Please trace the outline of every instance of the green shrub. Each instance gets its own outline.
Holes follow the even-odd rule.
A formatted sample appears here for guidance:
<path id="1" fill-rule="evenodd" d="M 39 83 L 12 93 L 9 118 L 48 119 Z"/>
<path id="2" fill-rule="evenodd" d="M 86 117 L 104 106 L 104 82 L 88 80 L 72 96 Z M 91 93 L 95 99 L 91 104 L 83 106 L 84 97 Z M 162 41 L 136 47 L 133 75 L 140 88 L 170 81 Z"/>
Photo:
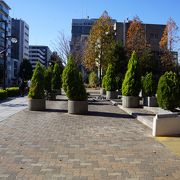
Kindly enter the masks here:
<path id="1" fill-rule="evenodd" d="M 52 85 L 52 89 L 55 90 L 61 89 L 62 85 L 61 75 L 61 71 L 59 65 L 56 63 L 54 66 L 52 77 L 52 83 L 51 81 Z"/>
<path id="2" fill-rule="evenodd" d="M 178 106 L 178 101 L 177 99 L 179 95 L 180 90 L 179 89 L 178 83 L 178 79 L 176 74 L 172 72 L 166 72 L 165 74 L 161 76 L 159 81 L 158 84 L 157 95 L 157 99 L 159 106 L 163 108 L 164 109 L 172 110 Z"/>
<path id="3" fill-rule="evenodd" d="M 78 70 L 74 62 L 72 57 L 69 57 L 68 62 L 63 72 L 62 76 L 62 80 L 63 84 L 62 85 L 64 90 L 66 94 L 69 99 L 69 100 L 73 100 L 82 101 L 87 99 L 87 96 L 85 88 L 83 83 L 81 74 Z"/>
<path id="4" fill-rule="evenodd" d="M 4 100 L 7 99 L 7 91 L 5 90 L 0 89 L 0 100 Z"/>
<path id="5" fill-rule="evenodd" d="M 105 74 L 102 80 L 102 88 L 105 89 L 106 85 L 106 76 Z"/>
<path id="6" fill-rule="evenodd" d="M 43 99 L 44 97 L 44 70 L 41 64 L 38 62 L 36 65 L 36 67 L 33 74 L 31 81 L 30 88 L 28 96 L 29 97 L 33 99 Z"/>
<path id="7" fill-rule="evenodd" d="M 51 84 L 52 78 L 52 67 L 48 67 L 44 72 L 44 83 L 45 89 L 49 94 L 52 90 L 52 86 Z"/>
<path id="8" fill-rule="evenodd" d="M 90 73 L 89 76 L 89 86 L 92 87 L 97 87 L 98 79 L 96 72 L 94 72 L 94 71 Z"/>
<path id="9" fill-rule="evenodd" d="M 19 87 L 13 87 L 5 89 L 7 90 L 7 96 L 10 97 L 15 97 L 20 95 L 20 92 Z"/>
<path id="10" fill-rule="evenodd" d="M 142 87 L 143 95 L 147 97 L 149 96 L 150 97 L 155 95 L 156 93 L 156 83 L 154 78 L 152 72 L 151 73 L 147 73 L 145 77 L 143 77 L 142 82 Z"/>
<path id="11" fill-rule="evenodd" d="M 125 78 L 122 85 L 122 95 L 125 96 L 138 96 L 141 88 L 141 82 L 140 67 L 138 62 L 138 58 L 136 53 L 135 50 L 132 54 L 128 64 L 128 69 L 126 73 Z"/>
<path id="12" fill-rule="evenodd" d="M 110 64 L 109 63 L 108 68 L 106 72 L 106 80 L 105 87 L 106 91 L 116 91 L 117 88 L 116 83 L 115 74 L 115 70 L 112 64 Z"/>

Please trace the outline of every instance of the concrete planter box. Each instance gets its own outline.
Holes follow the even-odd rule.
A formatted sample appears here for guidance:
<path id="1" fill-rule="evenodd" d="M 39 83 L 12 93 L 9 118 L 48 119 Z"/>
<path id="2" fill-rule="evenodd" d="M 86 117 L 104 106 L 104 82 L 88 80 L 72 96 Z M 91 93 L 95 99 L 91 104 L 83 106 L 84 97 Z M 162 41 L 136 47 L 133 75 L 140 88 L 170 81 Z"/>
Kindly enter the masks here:
<path id="1" fill-rule="evenodd" d="M 28 102 L 29 110 L 32 111 L 42 111 L 46 109 L 46 103 L 45 99 L 29 99 Z"/>
<path id="2" fill-rule="evenodd" d="M 123 96 L 122 99 L 122 106 L 125 108 L 135 108 L 139 107 L 139 97 L 131 96 Z"/>
<path id="3" fill-rule="evenodd" d="M 157 98 L 154 96 L 150 97 L 143 97 L 143 104 L 144 106 L 153 107 L 157 107 L 158 106 L 157 103 Z"/>
<path id="4" fill-rule="evenodd" d="M 68 100 L 68 113 L 71 114 L 87 114 L 88 112 L 88 103 L 87 99 L 86 101 L 74 101 Z"/>
<path id="5" fill-rule="evenodd" d="M 106 91 L 106 99 L 116 99 L 117 97 L 117 92 L 115 91 Z"/>
<path id="6" fill-rule="evenodd" d="M 158 114 L 154 117 L 153 122 L 153 133 L 152 131 L 153 136 L 167 136 L 180 135 L 180 115 L 179 117 L 177 113 L 174 113 L 170 114 Z"/>
<path id="7" fill-rule="evenodd" d="M 100 95 L 106 95 L 106 90 L 104 88 L 100 88 Z"/>

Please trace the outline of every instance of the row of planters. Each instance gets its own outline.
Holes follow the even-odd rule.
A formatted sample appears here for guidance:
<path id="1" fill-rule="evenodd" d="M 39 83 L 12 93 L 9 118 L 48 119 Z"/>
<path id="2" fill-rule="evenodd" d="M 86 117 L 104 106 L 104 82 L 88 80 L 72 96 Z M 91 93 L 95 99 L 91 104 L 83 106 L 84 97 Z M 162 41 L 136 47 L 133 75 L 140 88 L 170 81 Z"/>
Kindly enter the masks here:
<path id="1" fill-rule="evenodd" d="M 40 63 L 37 63 L 36 67 L 31 80 L 30 90 L 28 95 L 29 99 L 29 109 L 32 110 L 41 110 L 39 111 L 45 110 L 46 106 L 45 99 L 45 88 L 48 93 L 52 93 L 52 89 L 56 89 L 56 94 L 57 92 L 57 88 L 59 91 L 59 85 L 62 84 L 62 85 L 67 97 L 68 97 L 68 113 L 75 114 L 85 114 L 88 112 L 88 108 L 87 95 L 85 87 L 83 83 L 81 74 L 75 64 L 72 57 L 69 57 L 68 62 L 62 74 L 62 83 L 61 82 L 61 77 L 59 82 L 56 80 L 60 78 L 58 72 L 56 75 L 55 70 L 53 71 L 54 75 L 54 77 L 52 77 L 51 71 L 49 68 L 46 72 L 44 76 L 44 70 Z M 55 66 L 54 69 L 56 69 Z"/>
<path id="2" fill-rule="evenodd" d="M 45 71 L 44 69 L 44 84 L 45 94 L 46 98 L 50 100 L 54 100 L 56 99 L 56 95 L 61 95 L 62 82 L 61 79 L 62 74 L 60 68 L 58 64 L 55 64 L 53 68 L 53 66 L 48 67 Z"/>
<path id="3" fill-rule="evenodd" d="M 178 81 L 178 78 L 176 74 L 172 72 L 167 72 L 163 75 L 160 77 L 159 81 L 156 81 L 152 73 L 147 74 L 143 79 L 142 77 L 142 84 L 141 81 L 140 69 L 139 67 L 137 55 L 134 51 L 133 53 L 130 60 L 128 64 L 128 69 L 126 73 L 125 78 L 122 85 L 122 89 L 123 101 L 122 100 L 123 107 L 129 107 L 127 108 L 135 107 L 139 107 L 139 93 L 142 88 L 144 99 L 144 105 L 153 106 L 157 106 L 158 103 L 158 105 L 164 109 L 172 110 L 179 106 L 180 106 L 180 81 Z M 157 95 L 157 103 L 156 102 L 156 93 Z"/>
<path id="4" fill-rule="evenodd" d="M 0 89 L 0 100 L 4 100 L 8 98 L 9 97 L 16 97 L 20 95 L 20 91 L 18 87 L 12 87 L 10 88 L 6 88 L 6 90 Z"/>
<path id="5" fill-rule="evenodd" d="M 28 93 L 29 101 L 29 109 L 32 110 L 36 111 L 37 110 L 45 110 L 46 107 L 45 98 L 48 99 L 55 100 L 57 95 L 61 94 L 61 89 L 62 85 L 61 80 L 61 75 L 60 71 L 59 66 L 58 64 L 55 64 L 54 67 L 49 67 L 46 69 L 38 62 L 35 69 L 31 80 L 29 94 Z"/>
<path id="6" fill-rule="evenodd" d="M 165 109 L 173 109 L 179 106 L 180 106 L 180 79 L 178 82 L 178 78 L 176 74 L 172 72 L 167 72 L 163 75 L 160 77 L 159 81 L 155 79 L 155 78 L 152 73 L 147 73 L 145 77 L 141 77 L 140 71 L 140 67 L 138 62 L 138 58 L 135 52 L 133 52 L 128 64 L 128 68 L 123 81 L 122 86 L 122 97 L 123 95 L 122 101 L 123 107 L 132 108 L 139 107 L 139 100 L 140 102 L 139 94 L 142 89 L 143 101 L 143 105 L 148 106 L 155 106 L 159 105 L 161 107 Z M 116 78 L 114 73 L 114 69 L 112 65 L 109 65 L 106 74 L 103 78 L 102 83 L 102 88 L 104 88 L 100 91 L 106 90 L 106 98 L 109 99 L 113 99 L 117 98 L 117 86 L 121 80 L 118 82 Z M 102 94 L 105 92 L 99 92 Z M 156 96 L 157 93 L 157 98 Z"/>

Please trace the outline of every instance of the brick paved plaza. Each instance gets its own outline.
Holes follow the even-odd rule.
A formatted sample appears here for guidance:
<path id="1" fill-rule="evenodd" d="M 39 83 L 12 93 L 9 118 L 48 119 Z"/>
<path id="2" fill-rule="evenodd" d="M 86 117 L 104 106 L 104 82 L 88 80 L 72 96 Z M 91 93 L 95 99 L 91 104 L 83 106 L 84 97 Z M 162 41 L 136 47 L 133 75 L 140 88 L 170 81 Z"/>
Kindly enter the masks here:
<path id="1" fill-rule="evenodd" d="M 140 179 L 145 180 L 155 179 L 159 180 L 166 179 L 170 180 L 175 179 L 180 179 L 180 157 L 174 155 L 164 146 L 155 140 L 151 135 L 151 131 L 136 120 L 122 111 L 117 107 L 110 105 L 110 103 L 105 101 L 99 102 L 90 102 L 89 107 L 89 115 L 84 116 L 72 115 L 67 115 L 67 101 L 63 99 L 55 101 L 47 101 L 47 112 L 31 112 L 26 109 L 1 122 L 0 123 L 0 179 L 34 179 L 36 180 L 45 179 L 49 180 L 54 179 L 83 179 L 81 180 L 90 179 L 127 179 L 131 180 Z"/>

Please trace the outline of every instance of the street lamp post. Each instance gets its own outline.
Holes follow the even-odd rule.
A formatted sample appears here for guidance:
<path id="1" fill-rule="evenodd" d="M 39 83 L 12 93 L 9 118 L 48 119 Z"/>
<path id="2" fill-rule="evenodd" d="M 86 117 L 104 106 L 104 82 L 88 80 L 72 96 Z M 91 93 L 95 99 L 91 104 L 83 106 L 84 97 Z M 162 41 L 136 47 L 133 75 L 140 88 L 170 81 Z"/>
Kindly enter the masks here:
<path id="1" fill-rule="evenodd" d="M 8 49 L 7 44 L 7 38 L 11 38 L 12 43 L 17 43 L 17 39 L 11 36 L 7 36 L 7 24 L 8 24 L 6 20 L 0 20 L 0 23 L 4 23 L 5 26 L 4 31 L 4 47 L 3 51 L 0 52 L 1 55 L 3 53 L 4 62 L 3 65 L 3 88 L 5 91 L 6 87 L 6 68 L 7 70 L 6 66 L 7 58 L 7 54 L 6 54 Z"/>

